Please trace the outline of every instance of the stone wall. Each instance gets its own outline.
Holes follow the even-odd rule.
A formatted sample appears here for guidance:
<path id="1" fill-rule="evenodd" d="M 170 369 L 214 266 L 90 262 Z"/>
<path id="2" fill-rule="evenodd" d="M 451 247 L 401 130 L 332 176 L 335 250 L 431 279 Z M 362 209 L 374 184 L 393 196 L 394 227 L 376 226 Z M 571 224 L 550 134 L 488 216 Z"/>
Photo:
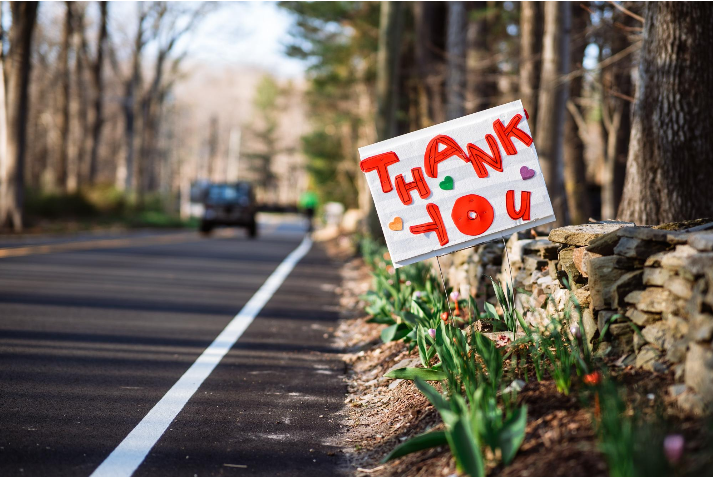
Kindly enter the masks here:
<path id="1" fill-rule="evenodd" d="M 494 242 L 440 258 L 444 274 L 463 294 L 474 293 L 479 298 L 495 303 L 488 275 L 509 281 L 511 277 L 516 289 L 516 305 L 530 324 L 540 326 L 546 324 L 550 316 L 563 316 L 566 309 L 576 303 L 581 304 L 584 333 L 595 346 L 598 355 L 613 358 L 618 366 L 632 365 L 656 372 L 674 372 L 677 384 L 669 390 L 684 409 L 697 413 L 713 408 L 713 230 L 713 223 L 692 223 L 644 228 L 620 221 L 555 228 L 547 237 L 535 236 L 533 232 L 514 234 L 506 244 Z"/>

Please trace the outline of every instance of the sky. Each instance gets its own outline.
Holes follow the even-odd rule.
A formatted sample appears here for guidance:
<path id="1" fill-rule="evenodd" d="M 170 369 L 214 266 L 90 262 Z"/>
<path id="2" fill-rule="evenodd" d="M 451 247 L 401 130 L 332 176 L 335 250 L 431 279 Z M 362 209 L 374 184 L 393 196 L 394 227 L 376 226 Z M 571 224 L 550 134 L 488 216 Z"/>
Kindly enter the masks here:
<path id="1" fill-rule="evenodd" d="M 189 50 L 191 58 L 207 63 L 256 66 L 265 69 L 282 78 L 297 78 L 303 76 L 306 65 L 301 61 L 287 57 L 283 54 L 284 46 L 292 20 L 289 12 L 279 8 L 275 2 L 225 2 L 218 4 L 216 11 L 207 16 L 193 35 Z"/>

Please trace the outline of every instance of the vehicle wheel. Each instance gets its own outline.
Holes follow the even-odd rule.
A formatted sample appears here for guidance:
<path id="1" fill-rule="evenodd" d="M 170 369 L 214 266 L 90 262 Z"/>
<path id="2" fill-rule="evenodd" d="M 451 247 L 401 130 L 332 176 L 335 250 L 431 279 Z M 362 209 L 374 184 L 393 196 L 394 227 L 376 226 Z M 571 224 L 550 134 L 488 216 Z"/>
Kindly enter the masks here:
<path id="1" fill-rule="evenodd" d="M 199 228 L 200 232 L 204 234 L 210 234 L 213 228 L 213 224 L 209 222 L 203 221 L 201 221 Z"/>
<path id="2" fill-rule="evenodd" d="M 248 227 L 248 236 L 251 238 L 256 238 L 258 234 L 257 225 L 257 221 L 253 220 Z"/>

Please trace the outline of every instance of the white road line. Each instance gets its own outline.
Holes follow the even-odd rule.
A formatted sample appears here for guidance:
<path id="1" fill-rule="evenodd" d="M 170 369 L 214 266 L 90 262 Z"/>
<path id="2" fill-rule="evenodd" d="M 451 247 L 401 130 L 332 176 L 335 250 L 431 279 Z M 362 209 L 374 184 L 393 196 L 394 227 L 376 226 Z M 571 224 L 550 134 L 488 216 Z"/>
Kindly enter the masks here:
<path id="1" fill-rule="evenodd" d="M 310 237 L 305 237 L 300 245 L 290 253 L 243 308 L 230 322 L 221 333 L 165 395 L 94 472 L 90 477 L 128 477 L 132 475 L 177 415 L 247 328 L 256 316 L 281 285 L 296 265 L 310 250 L 312 243 Z"/>

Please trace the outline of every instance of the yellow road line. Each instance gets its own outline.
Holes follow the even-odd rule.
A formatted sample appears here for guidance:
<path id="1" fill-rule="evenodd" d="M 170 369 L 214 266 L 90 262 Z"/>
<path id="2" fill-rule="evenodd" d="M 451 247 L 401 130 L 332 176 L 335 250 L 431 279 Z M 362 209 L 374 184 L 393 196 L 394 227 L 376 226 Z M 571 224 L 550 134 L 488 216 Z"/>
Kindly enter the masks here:
<path id="1" fill-rule="evenodd" d="M 185 242 L 202 240 L 202 236 L 195 232 L 188 232 L 184 233 L 144 237 L 138 237 L 114 239 L 91 240 L 79 242 L 73 242 L 0 249 L 0 258 L 74 251 L 104 249 L 117 248 L 131 246 L 141 246 Z M 214 232 L 213 236 L 221 238 L 234 237 L 236 232 L 232 229 L 225 229 Z"/>

